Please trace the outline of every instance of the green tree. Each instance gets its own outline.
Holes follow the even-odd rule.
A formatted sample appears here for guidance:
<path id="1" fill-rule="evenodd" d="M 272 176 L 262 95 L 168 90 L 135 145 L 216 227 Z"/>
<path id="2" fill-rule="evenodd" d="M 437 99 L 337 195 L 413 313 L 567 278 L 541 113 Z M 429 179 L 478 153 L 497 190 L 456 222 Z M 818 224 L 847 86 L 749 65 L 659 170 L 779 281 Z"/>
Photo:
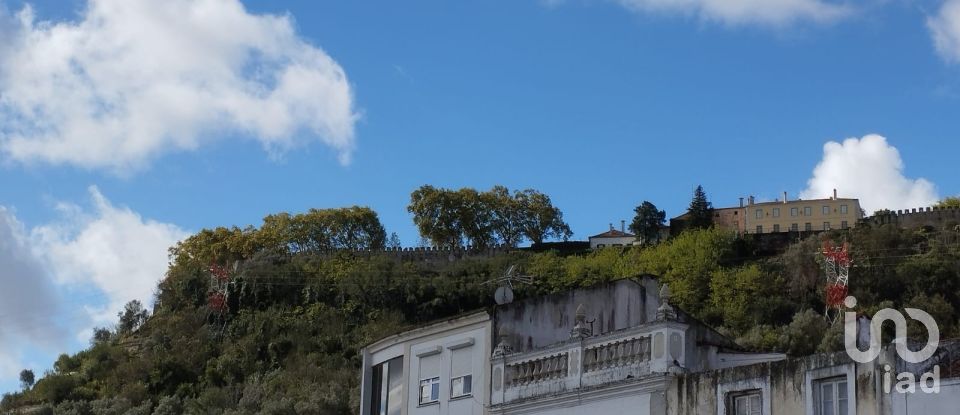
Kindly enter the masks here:
<path id="1" fill-rule="evenodd" d="M 934 206 L 938 208 L 956 208 L 954 209 L 960 208 L 960 197 L 952 196 L 943 199 L 938 202 Z"/>
<path id="2" fill-rule="evenodd" d="M 438 189 L 429 185 L 424 185 L 412 192 L 410 203 L 406 209 L 411 213 L 420 234 L 435 246 L 448 248 L 462 246 L 463 237 L 462 216 L 459 211 L 459 201 L 454 194 L 446 189 Z"/>
<path id="3" fill-rule="evenodd" d="M 132 300 L 125 305 L 124 310 L 118 313 L 119 320 L 117 326 L 117 333 L 122 335 L 131 333 L 137 330 L 147 319 L 149 315 L 148 311 L 144 308 L 139 300 Z"/>
<path id="4" fill-rule="evenodd" d="M 514 194 L 521 208 L 521 221 L 525 236 L 535 244 L 541 243 L 548 239 L 555 238 L 565 240 L 569 239 L 573 234 L 568 224 L 563 221 L 563 215 L 561 210 L 553 205 L 549 196 L 533 189 L 527 189 Z"/>
<path id="5" fill-rule="evenodd" d="M 688 216 L 686 226 L 689 229 L 696 229 L 709 228 L 713 222 L 713 208 L 711 202 L 709 202 L 702 186 L 698 184 L 688 209 Z"/>
<path id="6" fill-rule="evenodd" d="M 396 232 L 392 232 L 386 242 L 386 247 L 392 249 L 397 249 L 403 247 L 399 237 Z"/>
<path id="7" fill-rule="evenodd" d="M 519 199 L 511 194 L 508 188 L 499 185 L 493 187 L 486 195 L 489 201 L 488 204 L 492 209 L 492 224 L 493 230 L 500 242 L 511 247 L 515 247 L 523 240 L 524 236 L 523 207 Z"/>
<path id="8" fill-rule="evenodd" d="M 19 373 L 19 378 L 21 385 L 23 389 L 27 389 L 31 388 L 34 384 L 35 380 L 35 376 L 33 371 L 28 369 L 24 369 Z"/>
<path id="9" fill-rule="evenodd" d="M 648 201 L 643 201 L 641 205 L 637 206 L 634 210 L 635 216 L 629 228 L 631 232 L 638 236 L 644 244 L 658 243 L 660 238 L 660 230 L 666 219 L 666 213 L 662 210 L 658 210 L 654 204 Z"/>

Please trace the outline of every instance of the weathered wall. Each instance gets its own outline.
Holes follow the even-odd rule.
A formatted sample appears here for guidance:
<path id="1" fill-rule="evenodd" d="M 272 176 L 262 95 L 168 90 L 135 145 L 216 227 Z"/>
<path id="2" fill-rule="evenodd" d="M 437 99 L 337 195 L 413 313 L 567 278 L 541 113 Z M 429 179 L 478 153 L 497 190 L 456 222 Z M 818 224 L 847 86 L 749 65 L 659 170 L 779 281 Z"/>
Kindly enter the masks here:
<path id="1" fill-rule="evenodd" d="M 502 327 L 509 333 L 508 342 L 515 352 L 525 352 L 557 343 L 569 339 L 574 323 L 576 309 L 581 303 L 586 307 L 587 321 L 592 321 L 594 336 L 617 330 L 636 326 L 654 320 L 658 303 L 658 283 L 654 279 L 646 277 L 638 280 L 621 280 L 604 285 L 587 289 L 580 289 L 552 295 L 528 299 L 496 307 L 494 318 L 494 333 L 499 333 Z"/>
<path id="2" fill-rule="evenodd" d="M 877 375 L 874 365 L 860 366 L 850 361 L 844 353 L 836 353 L 744 366 L 715 371 L 686 374 L 677 377 L 668 389 L 666 396 L 667 413 L 673 415 L 696 415 L 725 413 L 723 406 L 726 393 L 742 390 L 761 389 L 764 400 L 763 404 L 775 414 L 790 415 L 802 415 L 807 413 L 807 386 L 816 372 L 827 373 L 832 376 L 850 373 L 855 390 L 857 414 L 875 414 L 878 410 L 876 387 Z"/>

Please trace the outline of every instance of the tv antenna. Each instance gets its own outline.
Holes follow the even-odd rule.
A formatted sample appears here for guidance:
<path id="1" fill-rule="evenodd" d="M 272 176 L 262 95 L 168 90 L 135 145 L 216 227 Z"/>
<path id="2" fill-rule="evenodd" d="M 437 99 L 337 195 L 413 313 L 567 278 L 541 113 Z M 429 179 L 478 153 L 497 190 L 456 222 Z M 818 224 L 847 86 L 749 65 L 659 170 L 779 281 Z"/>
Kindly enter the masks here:
<path id="1" fill-rule="evenodd" d="M 497 288 L 494 293 L 494 300 L 499 306 L 513 302 L 514 297 L 513 289 L 515 284 L 529 284 L 533 282 L 533 276 L 521 275 L 516 264 L 509 266 L 502 276 L 485 282 L 482 284 L 496 284 Z"/>

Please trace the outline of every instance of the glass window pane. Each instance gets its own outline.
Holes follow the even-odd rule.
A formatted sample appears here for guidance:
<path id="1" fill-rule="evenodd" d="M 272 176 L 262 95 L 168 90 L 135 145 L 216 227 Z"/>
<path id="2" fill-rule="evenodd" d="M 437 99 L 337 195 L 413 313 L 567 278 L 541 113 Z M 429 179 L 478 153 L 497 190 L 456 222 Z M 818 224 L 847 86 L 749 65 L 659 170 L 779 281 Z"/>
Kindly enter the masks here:
<path id="1" fill-rule="evenodd" d="M 736 397 L 735 400 L 735 415 L 749 415 L 747 411 L 747 401 L 745 397 Z"/>
<path id="2" fill-rule="evenodd" d="M 472 392 L 472 375 L 467 375 L 463 377 L 463 393 L 466 394 L 471 394 Z"/>
<path id="3" fill-rule="evenodd" d="M 821 415 L 834 415 L 833 394 L 833 384 L 829 383 L 821 384 L 821 397 L 822 401 L 821 408 L 822 408 Z"/>
<path id="4" fill-rule="evenodd" d="M 439 382 L 437 381 L 431 385 L 431 400 L 438 400 L 439 398 Z"/>
<path id="5" fill-rule="evenodd" d="M 847 397 L 847 385 L 845 381 L 837 383 L 837 394 L 840 399 L 846 399 Z"/>

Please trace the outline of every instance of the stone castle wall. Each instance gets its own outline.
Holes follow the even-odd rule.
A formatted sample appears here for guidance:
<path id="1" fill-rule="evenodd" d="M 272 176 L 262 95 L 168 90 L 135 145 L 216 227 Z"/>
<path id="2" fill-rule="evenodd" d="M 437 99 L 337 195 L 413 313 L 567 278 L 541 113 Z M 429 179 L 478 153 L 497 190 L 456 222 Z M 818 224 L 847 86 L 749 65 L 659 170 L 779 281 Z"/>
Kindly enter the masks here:
<path id="1" fill-rule="evenodd" d="M 911 229 L 929 226 L 940 230 L 947 229 L 951 230 L 960 224 L 960 209 L 954 208 L 921 207 L 911 209 L 892 211 L 888 211 L 863 219 L 861 222 L 869 225 L 892 225 L 907 229 Z"/>

